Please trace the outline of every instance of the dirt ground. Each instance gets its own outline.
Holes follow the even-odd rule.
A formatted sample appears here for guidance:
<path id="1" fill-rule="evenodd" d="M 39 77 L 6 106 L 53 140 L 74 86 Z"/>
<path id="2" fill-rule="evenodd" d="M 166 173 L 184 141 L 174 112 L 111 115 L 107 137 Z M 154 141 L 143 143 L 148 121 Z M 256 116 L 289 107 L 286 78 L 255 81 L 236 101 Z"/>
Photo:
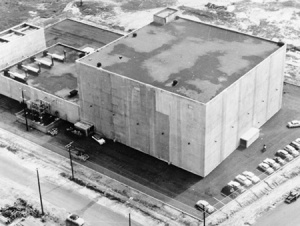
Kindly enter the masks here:
<path id="1" fill-rule="evenodd" d="M 245 0 L 215 0 L 211 1 L 197 0 L 157 0 L 153 1 L 131 0 L 126 1 L 114 0 L 99 0 L 87 1 L 83 0 L 83 5 L 80 7 L 80 1 L 63 0 L 59 1 L 53 0 L 24 0 L 20 1 L 14 0 L 5 0 L 0 2 L 0 30 L 6 29 L 26 20 L 38 25 L 46 26 L 66 17 L 74 17 L 80 20 L 86 20 L 95 23 L 104 27 L 116 29 L 125 32 L 138 28 L 152 21 L 152 14 L 167 6 L 179 7 L 183 16 L 204 22 L 226 27 L 232 29 L 276 41 L 282 40 L 288 44 L 289 49 L 300 47 L 300 4 L 298 1 L 268 0 L 257 0 L 253 1 Z M 285 115 L 267 123 L 266 128 L 266 132 L 271 132 L 268 140 L 273 146 L 274 150 L 282 144 L 288 142 L 292 137 L 298 134 L 288 135 L 289 131 L 281 131 L 286 137 L 274 131 L 274 127 L 278 128 L 286 123 L 285 119 L 292 119 L 299 113 L 292 103 L 297 103 L 299 89 L 292 88 L 292 92 L 297 93 L 290 97 L 290 107 L 285 110 L 280 112 L 279 115 Z M 287 54 L 287 64 L 285 72 L 285 81 L 291 83 L 300 85 L 299 70 L 300 56 L 299 51 L 289 51 Z M 188 185 L 182 187 L 181 192 L 171 193 L 165 192 L 184 201 L 184 193 L 198 188 L 195 182 L 200 179 L 192 177 L 187 179 Z M 225 165 L 230 165 L 230 162 L 238 155 L 246 157 L 250 156 L 250 160 L 254 164 L 261 160 L 254 157 L 255 154 L 243 154 L 235 153 L 228 158 L 218 171 L 226 170 L 233 171 L 237 170 L 236 168 L 230 169 L 226 169 Z M 204 182 L 207 186 L 204 188 L 206 195 L 219 193 L 219 187 L 210 189 L 210 183 L 215 183 L 213 178 L 209 177 Z M 227 6 L 227 10 L 220 10 L 209 8 L 204 5 L 209 2 L 219 5 Z M 235 219 L 243 219 L 249 210 L 245 209 L 238 214 L 234 215 Z M 260 214 L 254 214 L 252 219 L 245 220 L 244 223 L 253 221 Z M 257 144 L 253 147 L 254 151 L 260 144 Z M 286 95 L 289 95 L 290 90 L 286 90 Z M 201 191 L 197 195 L 202 196 Z M 234 225 L 229 223 L 223 225 Z M 263 135 L 264 139 L 268 138 Z"/>

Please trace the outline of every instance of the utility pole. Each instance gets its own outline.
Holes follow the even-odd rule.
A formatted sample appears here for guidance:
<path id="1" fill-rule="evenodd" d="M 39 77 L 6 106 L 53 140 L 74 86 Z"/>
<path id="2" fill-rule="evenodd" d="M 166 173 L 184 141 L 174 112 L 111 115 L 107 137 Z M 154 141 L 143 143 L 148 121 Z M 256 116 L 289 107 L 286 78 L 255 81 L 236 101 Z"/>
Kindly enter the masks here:
<path id="1" fill-rule="evenodd" d="M 41 192 L 40 184 L 39 175 L 38 168 L 36 169 L 37 173 L 38 185 L 39 191 L 40 201 L 42 213 L 43 216 L 44 214 L 43 206 Z"/>
<path id="2" fill-rule="evenodd" d="M 131 216 L 129 212 L 129 226 L 131 226 Z"/>
<path id="3" fill-rule="evenodd" d="M 24 114 L 26 126 L 26 131 L 29 131 L 27 117 L 27 110 L 26 110 L 24 97 L 23 88 L 22 89 L 22 101 Z"/>
<path id="4" fill-rule="evenodd" d="M 72 173 L 72 180 L 74 180 L 74 175 L 73 166 L 72 159 L 71 150 L 70 152 L 71 147 L 68 147 L 69 154 L 70 160 L 71 169 Z"/>

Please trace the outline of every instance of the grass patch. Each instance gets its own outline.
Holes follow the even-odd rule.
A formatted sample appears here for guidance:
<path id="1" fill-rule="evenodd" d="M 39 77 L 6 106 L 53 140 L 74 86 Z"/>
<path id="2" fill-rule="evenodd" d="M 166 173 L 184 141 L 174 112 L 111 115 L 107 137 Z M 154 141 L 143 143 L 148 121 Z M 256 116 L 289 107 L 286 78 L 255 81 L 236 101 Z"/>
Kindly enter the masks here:
<path id="1" fill-rule="evenodd" d="M 153 0 L 149 1 L 141 0 L 129 0 L 122 4 L 121 6 L 122 10 L 131 12 L 132 11 L 137 11 L 151 9 L 165 7 L 174 5 L 176 2 L 176 0 Z"/>
<path id="2" fill-rule="evenodd" d="M 13 145 L 9 145 L 7 148 L 7 150 L 13 153 L 16 153 L 22 149 L 17 145 L 15 144 L 11 144 Z"/>
<path id="3" fill-rule="evenodd" d="M 106 5 L 103 3 L 99 1 L 100 2 L 88 1 L 83 1 L 82 6 L 80 1 L 76 1 L 78 2 L 75 2 L 75 6 L 79 8 L 80 12 L 84 15 L 90 15 L 94 16 L 103 13 L 111 13 L 113 10 L 113 6 L 111 5 Z"/>
<path id="4" fill-rule="evenodd" d="M 4 148 L 8 146 L 7 145 L 5 142 L 0 141 L 0 148 Z"/>

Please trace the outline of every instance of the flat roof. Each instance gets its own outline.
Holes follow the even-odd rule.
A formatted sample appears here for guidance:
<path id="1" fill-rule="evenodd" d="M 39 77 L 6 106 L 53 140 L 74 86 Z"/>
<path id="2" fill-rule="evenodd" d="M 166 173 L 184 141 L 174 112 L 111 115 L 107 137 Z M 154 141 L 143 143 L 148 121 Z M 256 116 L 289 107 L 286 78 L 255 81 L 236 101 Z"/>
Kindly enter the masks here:
<path id="1" fill-rule="evenodd" d="M 173 21 L 164 25 L 159 25 L 154 22 L 134 32 L 136 35 L 132 33 L 80 60 L 82 62 L 96 67 L 97 63 L 101 62 L 103 69 L 119 74 L 138 81 L 158 87 L 162 89 L 182 95 L 203 103 L 207 102 L 279 48 L 276 43 L 244 34 L 228 30 L 178 17 Z"/>
<path id="2" fill-rule="evenodd" d="M 165 18 L 177 12 L 177 10 L 171 8 L 167 8 L 165 9 L 164 9 L 161 11 L 155 14 L 155 16 L 162 17 L 160 18 Z"/>
<path id="3" fill-rule="evenodd" d="M 39 27 L 31 25 L 27 23 L 23 23 L 19 25 L 17 25 L 9 29 L 0 32 L 0 43 L 4 44 L 19 38 L 24 36 L 32 31 L 40 29 Z"/>
<path id="4" fill-rule="evenodd" d="M 76 65 L 75 61 L 79 58 L 79 54 L 84 53 L 81 51 L 61 44 L 57 44 L 35 55 L 34 56 L 37 61 L 32 61 L 31 57 L 24 60 L 14 65 L 4 69 L 1 73 L 1 76 L 4 75 L 4 71 L 8 70 L 13 75 L 19 75 L 19 77 L 27 76 L 26 81 L 28 85 L 64 99 L 77 103 L 79 98 L 78 99 L 78 95 L 71 97 L 69 96 L 69 92 L 73 90 L 78 90 Z M 45 63 L 49 65 L 52 61 L 50 55 L 51 54 L 57 57 L 62 57 L 66 56 L 64 61 L 58 60 L 53 59 L 53 67 L 45 66 Z M 39 62 L 45 62 L 40 64 L 40 72 L 38 73 L 31 72 L 30 70 L 26 70 L 26 68 L 31 67 L 35 69 L 39 69 Z M 46 51 L 50 54 L 49 55 L 42 54 Z M 17 66 L 21 63 L 24 67 Z"/>
<path id="5" fill-rule="evenodd" d="M 82 49 L 86 47 L 91 47 L 97 49 L 123 36 L 124 35 L 107 30 L 81 22 L 76 21 L 71 19 L 66 19 L 50 26 L 45 29 L 45 33 L 46 43 L 48 47 L 53 45 L 59 42 L 68 45 L 75 47 L 79 49 Z"/>

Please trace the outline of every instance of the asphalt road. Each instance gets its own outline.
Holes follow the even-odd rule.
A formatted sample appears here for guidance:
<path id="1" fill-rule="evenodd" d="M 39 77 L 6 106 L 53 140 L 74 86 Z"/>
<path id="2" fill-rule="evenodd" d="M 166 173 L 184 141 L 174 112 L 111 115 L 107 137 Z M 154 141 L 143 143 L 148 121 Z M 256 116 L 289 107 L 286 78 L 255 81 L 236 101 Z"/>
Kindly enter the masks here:
<path id="1" fill-rule="evenodd" d="M 63 185 L 54 184 L 42 176 L 42 169 L 39 170 L 41 182 L 41 187 L 43 200 L 48 202 L 59 208 L 64 208 L 68 212 L 78 214 L 85 219 L 87 226 L 96 226 L 100 225 L 111 226 L 128 226 L 128 219 L 125 217 L 112 211 L 105 207 L 97 203 L 98 197 L 94 200 L 92 200 L 81 194 L 73 188 Z M 31 171 L 15 162 L 10 158 L 7 157 L 3 151 L 0 154 L 0 185 L 3 178 L 8 179 L 25 187 L 23 188 L 35 192 L 38 200 L 38 189 L 36 173 Z M 142 226 L 135 222 L 131 221 L 132 225 L 137 226 Z"/>
<path id="2" fill-rule="evenodd" d="M 277 207 L 270 211 L 265 214 L 260 218 L 257 221 L 253 226 L 269 226 L 267 225 L 274 226 L 295 226 L 300 225 L 300 216 L 299 212 L 300 206 L 300 202 L 299 200 L 295 202 L 290 204 L 283 203 L 277 206 Z"/>

